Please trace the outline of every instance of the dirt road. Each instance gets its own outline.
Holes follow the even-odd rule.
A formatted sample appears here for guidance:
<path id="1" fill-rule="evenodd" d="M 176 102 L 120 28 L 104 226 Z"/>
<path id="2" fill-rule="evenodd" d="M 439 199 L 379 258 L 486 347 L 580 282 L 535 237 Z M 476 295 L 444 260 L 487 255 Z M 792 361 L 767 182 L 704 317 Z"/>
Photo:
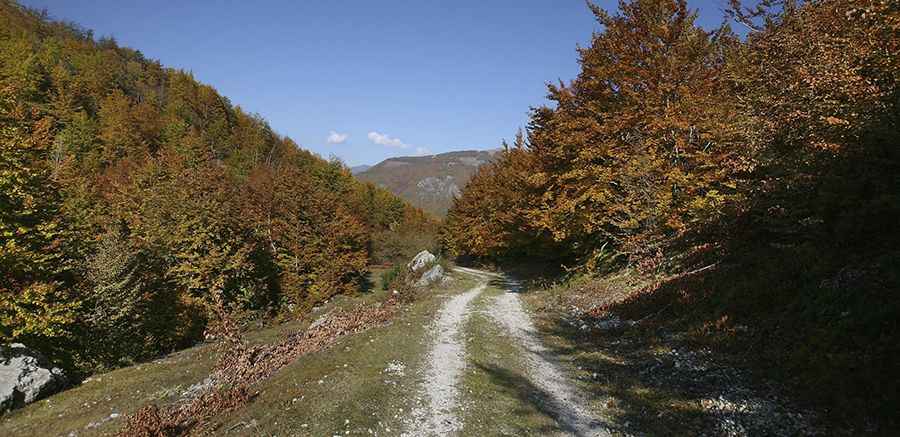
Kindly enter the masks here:
<path id="1" fill-rule="evenodd" d="M 556 360 L 550 350 L 543 346 L 530 317 L 519 299 L 517 283 L 494 273 L 459 267 L 455 272 L 477 278 L 478 285 L 447 300 L 440 309 L 430 329 L 432 340 L 420 385 L 421 403 L 409 416 L 404 434 L 409 436 L 480 435 L 519 435 L 523 434 L 548 435 L 603 436 L 610 435 L 586 400 L 569 378 L 565 364 Z"/>

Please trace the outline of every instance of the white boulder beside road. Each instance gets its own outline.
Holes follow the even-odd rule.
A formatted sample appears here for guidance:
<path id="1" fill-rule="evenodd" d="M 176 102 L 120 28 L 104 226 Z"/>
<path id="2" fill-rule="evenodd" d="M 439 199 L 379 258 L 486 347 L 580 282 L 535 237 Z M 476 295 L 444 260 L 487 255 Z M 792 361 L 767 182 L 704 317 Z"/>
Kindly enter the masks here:
<path id="1" fill-rule="evenodd" d="M 415 272 L 427 266 L 435 261 L 436 257 L 427 250 L 423 250 L 416 255 L 408 265 L 408 267 L 411 271 Z"/>
<path id="2" fill-rule="evenodd" d="M 436 264 L 437 257 L 428 251 L 424 250 L 420 252 L 409 262 L 408 267 L 411 272 L 415 273 L 427 268 L 413 285 L 417 287 L 423 287 L 440 282 L 447 278 L 444 269 L 440 264 Z"/>
<path id="3" fill-rule="evenodd" d="M 15 343 L 6 345 L 0 345 L 0 413 L 23 406 L 59 391 L 65 387 L 67 382 L 62 370 L 52 366 L 46 358 L 39 352 L 31 349 L 22 344 Z"/>
<path id="4" fill-rule="evenodd" d="M 441 265 L 437 264 L 423 274 L 420 278 L 415 284 L 415 286 L 420 287 L 426 286 L 442 281 L 444 277 L 444 270 Z"/>

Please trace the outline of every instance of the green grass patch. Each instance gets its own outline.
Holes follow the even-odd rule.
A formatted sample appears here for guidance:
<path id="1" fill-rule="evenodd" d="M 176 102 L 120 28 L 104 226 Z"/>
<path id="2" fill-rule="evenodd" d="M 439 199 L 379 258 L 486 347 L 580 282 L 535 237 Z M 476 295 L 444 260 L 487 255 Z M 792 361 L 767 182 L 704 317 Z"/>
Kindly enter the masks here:
<path id="1" fill-rule="evenodd" d="M 419 390 L 424 382 L 424 366 L 431 340 L 429 333 L 431 324 L 445 297 L 470 289 L 474 282 L 470 279 L 460 278 L 449 287 L 426 290 L 418 294 L 416 300 L 404 307 L 401 314 L 390 325 L 341 339 L 335 346 L 323 352 L 303 356 L 271 378 L 253 387 L 261 393 L 249 404 L 238 411 L 212 421 L 216 432 L 229 431 L 237 435 L 311 435 L 364 434 L 395 435 L 403 431 L 404 419 L 417 404 L 424 401 Z"/>
<path id="2" fill-rule="evenodd" d="M 271 378 L 251 387 L 251 392 L 260 392 L 242 409 L 215 418 L 212 422 L 213 432 L 243 435 L 331 435 L 351 430 L 356 433 L 397 434 L 400 428 L 400 418 L 410 410 L 421 381 L 420 369 L 430 343 L 427 333 L 435 313 L 446 296 L 471 288 L 474 281 L 459 274 L 460 278 L 446 287 L 420 291 L 412 302 L 404 306 L 396 319 L 389 325 L 340 339 L 334 346 L 324 351 L 303 356 Z M 0 418 L 0 435 L 19 436 L 67 435 L 73 431 L 79 436 L 111 435 L 119 430 L 128 414 L 149 403 L 160 405 L 177 401 L 188 387 L 205 379 L 218 358 L 214 345 L 204 344 L 178 352 L 162 359 L 97 375 L 84 384 L 7 414 Z M 253 345 L 279 341 L 291 333 L 303 330 L 309 323 L 335 309 L 347 309 L 386 300 L 391 292 L 376 288 L 373 292 L 335 296 L 301 320 L 287 322 L 246 332 L 245 339 Z M 392 363 L 401 363 L 404 367 L 402 376 L 384 370 Z"/>

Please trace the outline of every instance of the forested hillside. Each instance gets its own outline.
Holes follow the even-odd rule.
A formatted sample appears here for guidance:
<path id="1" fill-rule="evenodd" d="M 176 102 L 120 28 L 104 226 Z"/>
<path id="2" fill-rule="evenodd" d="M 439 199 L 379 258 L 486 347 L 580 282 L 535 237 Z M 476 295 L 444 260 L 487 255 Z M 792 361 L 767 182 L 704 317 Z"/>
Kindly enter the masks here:
<path id="1" fill-rule="evenodd" d="M 579 52 L 580 74 L 572 82 L 549 85 L 551 105 L 532 108 L 529 127 L 493 164 L 482 167 L 450 211 L 442 238 L 447 250 L 463 257 L 508 264 L 527 260 L 565 269 L 570 274 L 593 279 L 569 290 L 595 302 L 585 310 L 594 316 L 631 318 L 684 333 L 697 342 L 733 352 L 765 373 L 781 378 L 840 415 L 878 413 L 885 419 L 896 413 L 898 398 L 900 248 L 900 8 L 895 1 L 845 0 L 762 2 L 759 7 L 743 8 L 735 1 L 730 10 L 731 21 L 749 30 L 740 38 L 727 26 L 711 31 L 699 28 L 684 0 L 634 0 L 622 2 L 618 14 L 592 7 L 602 30 Z"/>
<path id="2" fill-rule="evenodd" d="M 356 181 L 341 163 L 324 161 L 273 131 L 261 117 L 246 112 L 186 72 L 167 68 L 135 51 L 73 25 L 49 21 L 46 16 L 6 0 L 0 1 L 0 333 L 4 342 L 22 342 L 45 353 L 76 376 L 141 360 L 196 343 L 206 333 L 215 335 L 223 319 L 238 321 L 279 316 L 296 317 L 334 294 L 360 290 L 368 265 L 421 249 L 436 229 L 433 220 L 382 189 Z"/>
<path id="3" fill-rule="evenodd" d="M 414 156 L 389 158 L 356 174 L 360 180 L 371 182 L 394 193 L 414 205 L 439 217 L 444 217 L 456 198 L 480 166 L 492 162 L 497 151 L 473 151 L 458 151 L 426 156 Z"/>

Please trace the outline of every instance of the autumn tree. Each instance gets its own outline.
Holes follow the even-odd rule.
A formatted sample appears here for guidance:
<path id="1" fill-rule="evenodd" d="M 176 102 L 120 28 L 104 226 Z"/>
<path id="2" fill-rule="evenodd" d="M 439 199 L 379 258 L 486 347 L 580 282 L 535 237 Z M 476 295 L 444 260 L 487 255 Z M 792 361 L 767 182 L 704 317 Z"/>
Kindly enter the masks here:
<path id="1" fill-rule="evenodd" d="M 612 15 L 592 4 L 591 8 L 603 30 L 593 36 L 590 47 L 579 49 L 581 72 L 570 84 L 549 85 L 549 98 L 556 105 L 534 108 L 522 151 L 509 155 L 474 179 L 449 218 L 457 230 L 482 229 L 462 240 L 472 253 L 505 252 L 527 246 L 522 242 L 547 236 L 567 250 L 553 251 L 563 258 L 595 259 L 609 248 L 628 253 L 645 250 L 656 241 L 685 231 L 692 222 L 714 222 L 741 199 L 738 185 L 750 167 L 735 145 L 740 138 L 740 118 L 728 96 L 723 76 L 726 55 L 739 44 L 726 27 L 709 33 L 694 24 L 696 13 L 689 10 L 683 0 L 638 0 L 620 3 L 620 15 Z M 495 185 L 508 187 L 492 193 L 479 191 Z"/>
<path id="2" fill-rule="evenodd" d="M 361 223 L 340 206 L 334 192 L 326 190 L 312 183 L 311 178 L 291 165 L 272 169 L 260 169 L 251 176 L 248 194 L 248 215 L 258 224 L 257 232 L 277 266 L 284 303 L 290 305 L 296 311 L 304 310 L 336 294 L 352 291 L 358 286 L 367 262 L 366 246 L 368 241 Z"/>
<path id="3" fill-rule="evenodd" d="M 442 233 L 442 243 L 451 254 L 490 259 L 524 256 L 543 259 L 552 258 L 562 259 L 567 255 L 557 251 L 552 236 L 535 224 L 538 212 L 534 207 L 542 200 L 543 186 L 533 178 L 533 169 L 537 164 L 523 137 L 520 133 L 512 147 L 506 146 L 496 161 L 481 167 L 467 185 L 462 197 L 456 200 L 448 215 Z"/>
<path id="4" fill-rule="evenodd" d="M 80 302 L 65 283 L 73 281 L 73 261 L 68 255 L 65 220 L 60 211 L 62 200 L 46 160 L 51 142 L 47 120 L 43 119 L 34 120 L 37 114 L 26 106 L 17 104 L 9 93 L 9 87 L 0 90 L 0 270 L 3 274 L 0 280 L 0 332 L 5 338 L 35 343 L 50 350 L 56 349 L 53 341 L 63 342 L 70 334 Z"/>

